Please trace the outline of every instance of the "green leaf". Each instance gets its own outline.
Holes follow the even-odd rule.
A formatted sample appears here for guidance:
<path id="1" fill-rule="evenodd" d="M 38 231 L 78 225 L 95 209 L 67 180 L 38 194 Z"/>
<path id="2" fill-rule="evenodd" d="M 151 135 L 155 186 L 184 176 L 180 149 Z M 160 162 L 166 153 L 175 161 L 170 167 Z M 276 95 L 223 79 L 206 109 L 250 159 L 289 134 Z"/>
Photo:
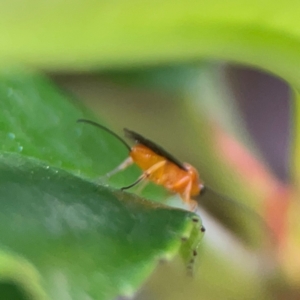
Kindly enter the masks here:
<path id="1" fill-rule="evenodd" d="M 97 299 L 111 299 L 119 295 L 131 295 L 151 273 L 159 260 L 169 260 L 180 250 L 184 255 L 184 259 L 189 261 L 202 236 L 200 220 L 196 215 L 187 211 L 169 208 L 140 198 L 134 195 L 99 185 L 88 178 L 98 175 L 113 163 L 113 156 L 121 158 L 124 148 L 107 135 L 88 127 L 84 128 L 74 123 L 77 118 L 84 116 L 83 112 L 71 104 L 68 99 L 45 79 L 37 75 L 29 74 L 16 75 L 7 73 L 0 78 L 1 114 L 0 133 L 2 138 L 0 157 L 0 258 L 0 280 L 4 282 L 13 281 L 32 299 L 64 299 L 69 296 L 73 299 L 85 299 L 89 297 Z"/>
<path id="2" fill-rule="evenodd" d="M 121 160 L 127 156 L 126 150 L 120 146 L 118 141 L 102 131 L 76 124 L 77 119 L 83 117 L 85 110 L 80 107 L 78 102 L 77 106 L 70 103 L 71 99 L 51 84 L 47 79 L 35 74 L 18 74 L 14 72 L 1 72 L 0 77 L 0 95 L 1 99 L 0 106 L 0 137 L 1 141 L 0 150 L 18 153 L 23 155 L 35 157 L 47 162 L 51 165 L 70 170 L 77 173 L 95 177 L 103 175 L 117 165 Z"/>
<path id="3" fill-rule="evenodd" d="M 34 0 L 26 1 L 26 5 L 20 0 L 2 2 L 0 8 L 0 25 L 1 37 L 0 58 L 1 64 L 23 62 L 38 65 L 51 69 L 73 69 L 106 68 L 147 64 L 185 61 L 206 58 L 223 59 L 259 66 L 281 75 L 291 82 L 299 84 L 300 72 L 297 66 L 300 60 L 299 1 L 292 0 L 282 1 L 263 1 L 237 0 L 199 2 L 194 0 L 182 1 L 152 1 L 148 0 L 141 2 L 136 0 L 126 1 L 65 1 L 42 2 Z"/>

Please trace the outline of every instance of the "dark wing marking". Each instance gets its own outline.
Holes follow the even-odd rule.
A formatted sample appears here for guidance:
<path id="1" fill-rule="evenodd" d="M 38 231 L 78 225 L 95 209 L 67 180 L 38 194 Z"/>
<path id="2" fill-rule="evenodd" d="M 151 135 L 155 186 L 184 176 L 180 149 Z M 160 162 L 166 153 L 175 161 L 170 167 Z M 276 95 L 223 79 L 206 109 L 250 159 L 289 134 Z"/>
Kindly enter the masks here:
<path id="1" fill-rule="evenodd" d="M 183 163 L 178 160 L 165 150 L 164 149 L 153 142 L 145 138 L 139 134 L 133 131 L 124 128 L 125 136 L 135 141 L 136 142 L 141 144 L 147 147 L 157 154 L 157 155 L 161 156 L 165 158 L 176 165 L 181 169 L 187 171 L 187 170 Z"/>

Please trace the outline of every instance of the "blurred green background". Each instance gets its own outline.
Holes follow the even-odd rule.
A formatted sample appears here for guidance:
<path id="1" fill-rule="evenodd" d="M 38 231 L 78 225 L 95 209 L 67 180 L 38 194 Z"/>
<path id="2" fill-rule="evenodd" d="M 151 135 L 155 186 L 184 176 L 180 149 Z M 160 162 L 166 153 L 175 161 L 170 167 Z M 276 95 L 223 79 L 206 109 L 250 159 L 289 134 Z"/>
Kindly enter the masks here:
<path id="1" fill-rule="evenodd" d="M 13 0 L 0 2 L 0 66 L 3 73 L 2 84 L 8 76 L 25 85 L 23 106 L 16 100 L 11 107 L 2 104 L 3 140 L 9 123 L 18 128 L 30 122 L 29 128 L 51 125 L 43 131 L 30 135 L 34 147 L 29 150 L 29 139 L 27 148 L 16 151 L 7 141 L 3 142 L 2 151 L 16 152 L 43 160 L 50 165 L 93 180 L 104 175 L 126 158 L 126 150 L 99 131 L 87 134 L 90 138 L 85 147 L 75 150 L 77 143 L 87 143 L 74 133 L 76 129 L 77 107 L 91 118 L 104 124 L 121 136 L 124 127 L 138 132 L 161 145 L 176 157 L 195 166 L 206 184 L 216 192 L 248 207 L 250 211 L 211 192 L 199 199 L 199 211 L 206 232 L 199 248 L 194 277 L 186 276 L 186 267 L 178 257 L 170 262 L 159 264 L 147 279 L 135 286 L 134 299 L 299 299 L 300 295 L 300 247 L 299 198 L 300 158 L 299 118 L 300 108 L 298 96 L 300 72 L 300 3 L 296 1 L 204 1 L 105 1 L 87 0 L 42 2 Z M 162 188 L 149 184 L 141 194 L 148 199 L 183 208 L 178 196 L 169 194 Z M 139 172 L 134 166 L 104 183 L 116 188 L 129 184 L 138 176 Z M 13 285 L 4 272 L 0 290 L 7 299 L 20 299 L 19 284 Z M 26 78 L 28 72 L 49 78 L 50 86 L 35 92 L 31 82 L 18 77 L 19 72 Z M 49 114 L 46 105 L 42 112 L 28 108 L 37 106 L 31 98 L 37 100 L 49 97 L 48 103 L 56 102 Z M 9 93 L 9 89 L 2 88 L 2 102 Z M 78 295 L 78 299 L 92 299 L 90 295 Z M 13 111 L 12 117 L 7 119 L 4 113 Z M 35 145 L 43 140 L 43 151 Z M 60 295 L 61 299 L 73 299 L 70 295 Z M 68 107 L 70 101 L 76 107 L 75 111 Z M 73 126 L 70 136 L 66 131 Z M 55 144 L 56 133 L 60 142 Z M 22 111 L 29 112 L 24 118 Z M 60 133 L 58 124 L 64 128 Z M 249 211 L 257 212 L 259 218 Z M 51 156 L 52 151 L 60 154 Z"/>

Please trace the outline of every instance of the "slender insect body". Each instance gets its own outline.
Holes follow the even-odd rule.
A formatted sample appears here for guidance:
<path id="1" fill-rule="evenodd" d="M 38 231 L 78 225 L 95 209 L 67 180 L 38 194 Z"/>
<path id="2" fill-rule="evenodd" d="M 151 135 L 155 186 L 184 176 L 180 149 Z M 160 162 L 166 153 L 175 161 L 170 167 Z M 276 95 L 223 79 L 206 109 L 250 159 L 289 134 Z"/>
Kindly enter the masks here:
<path id="1" fill-rule="evenodd" d="M 182 163 L 161 147 L 137 133 L 128 129 L 124 129 L 125 135 L 137 143 L 131 148 L 122 138 L 107 128 L 95 122 L 88 120 L 81 119 L 77 122 L 84 122 L 100 128 L 106 131 L 121 141 L 129 151 L 129 157 L 115 169 L 106 175 L 110 176 L 124 169 L 133 163 L 137 164 L 143 172 L 136 182 L 126 187 L 123 187 L 122 190 L 128 189 L 134 186 L 144 180 L 148 180 L 163 186 L 170 191 L 179 194 L 184 202 L 188 204 L 191 210 L 195 210 L 197 207 L 197 202 L 191 199 L 191 197 L 199 195 L 204 190 L 204 186 L 196 169 L 187 163 Z"/>
<path id="2" fill-rule="evenodd" d="M 141 144 L 135 144 L 131 149 L 130 153 L 129 153 L 132 159 L 142 170 L 146 170 L 148 169 L 157 163 L 167 160 L 161 156 L 157 155 L 149 148 Z"/>
<path id="3" fill-rule="evenodd" d="M 180 168 L 172 162 L 164 157 L 159 155 L 144 145 L 140 144 L 137 144 L 131 148 L 130 155 L 133 161 L 146 173 L 146 179 L 163 186 L 170 191 L 179 194 L 184 202 L 190 205 L 191 209 L 194 209 L 196 204 L 190 197 L 199 195 L 204 186 L 201 180 L 196 169 L 190 165 L 186 163 L 183 164 L 185 169 Z"/>

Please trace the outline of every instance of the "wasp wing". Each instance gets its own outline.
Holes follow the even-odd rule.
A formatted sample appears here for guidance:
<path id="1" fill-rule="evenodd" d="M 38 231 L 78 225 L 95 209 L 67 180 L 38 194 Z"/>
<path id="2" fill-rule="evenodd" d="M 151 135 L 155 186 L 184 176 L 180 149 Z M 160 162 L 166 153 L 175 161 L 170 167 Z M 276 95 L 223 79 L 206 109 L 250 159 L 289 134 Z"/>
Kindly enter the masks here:
<path id="1" fill-rule="evenodd" d="M 156 154 L 165 158 L 176 165 L 181 169 L 187 171 L 187 170 L 183 163 L 181 162 L 165 150 L 160 146 L 153 142 L 147 139 L 141 135 L 135 132 L 128 129 L 124 128 L 125 136 L 133 140 L 137 143 L 141 144 L 152 150 Z"/>

